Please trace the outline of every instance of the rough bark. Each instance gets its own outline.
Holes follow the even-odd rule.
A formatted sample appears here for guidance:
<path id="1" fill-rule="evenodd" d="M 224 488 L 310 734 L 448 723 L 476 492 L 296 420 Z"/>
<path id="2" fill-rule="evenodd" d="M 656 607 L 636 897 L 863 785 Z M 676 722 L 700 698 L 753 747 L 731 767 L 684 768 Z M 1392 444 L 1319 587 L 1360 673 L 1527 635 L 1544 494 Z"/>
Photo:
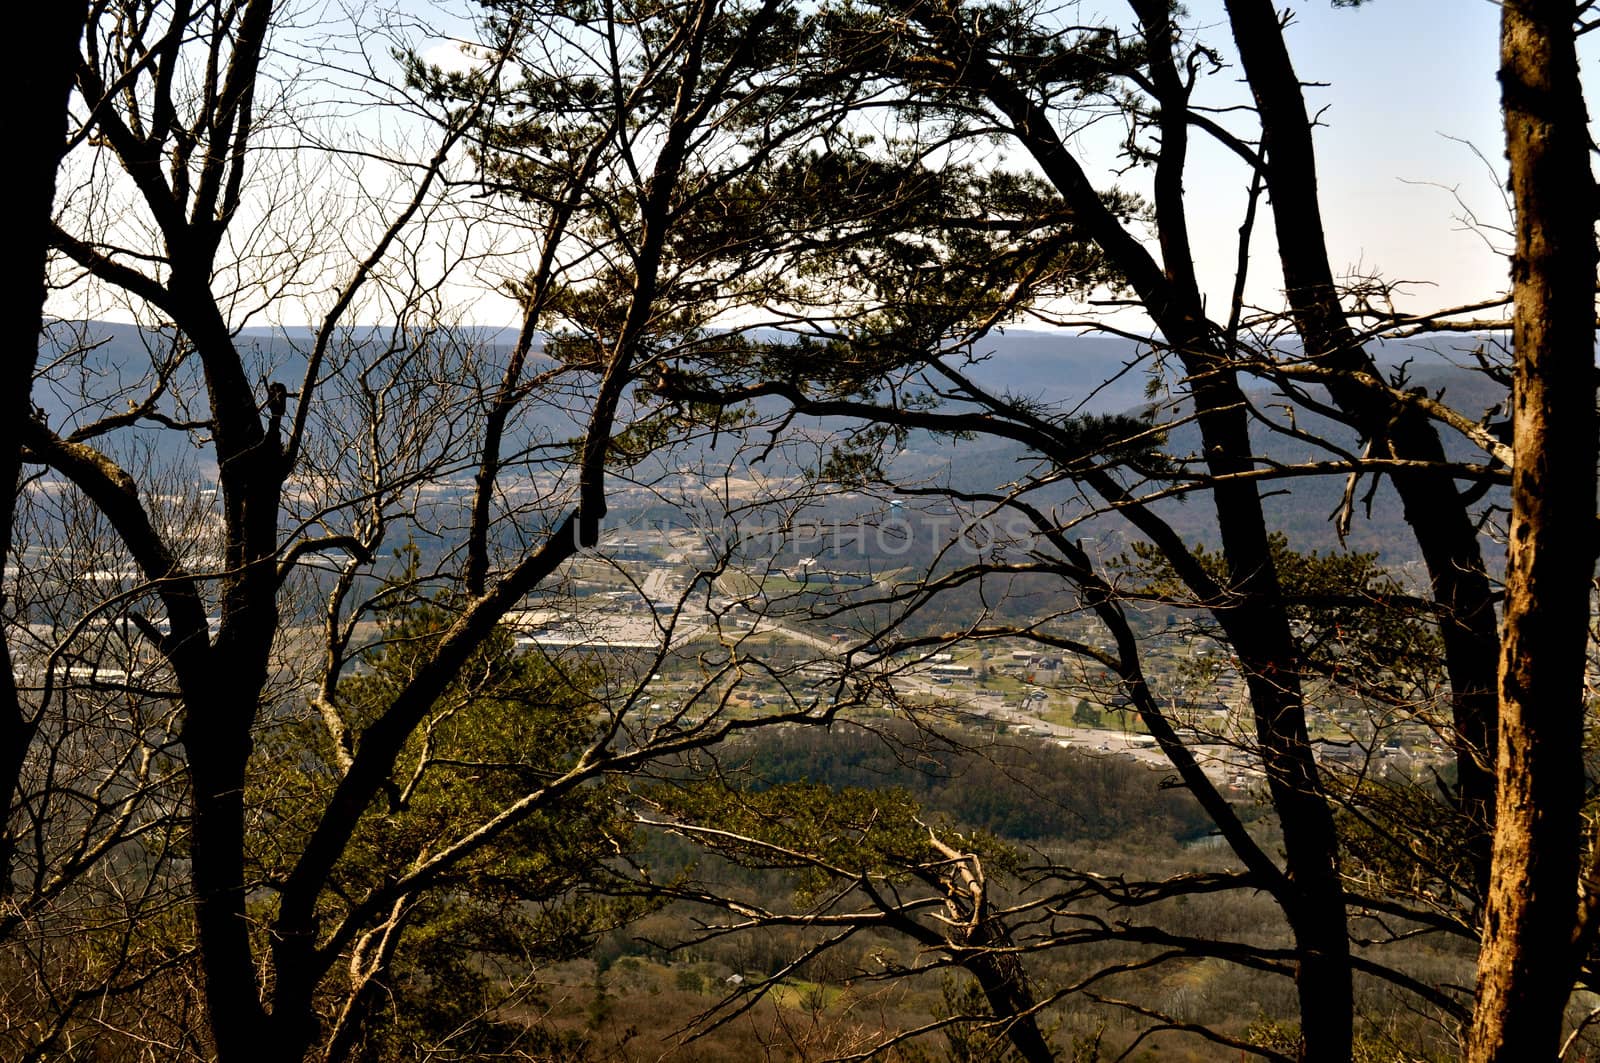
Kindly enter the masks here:
<path id="1" fill-rule="evenodd" d="M 201 137 L 176 133 L 173 76 L 196 14 L 189 3 L 174 4 L 164 34 L 150 45 L 158 99 L 150 122 L 123 111 L 119 85 L 108 83 L 97 59 L 99 43 L 90 38 L 77 69 L 78 93 L 93 111 L 96 137 L 116 155 L 159 228 L 166 275 L 158 279 L 98 255 L 88 242 L 54 231 L 56 245 L 90 271 L 159 307 L 190 339 L 202 366 L 222 503 L 224 573 L 218 581 L 219 628 L 212 640 L 198 594 L 182 609 L 168 609 L 173 631 L 163 647 L 183 697 L 180 738 L 193 784 L 190 853 L 200 980 L 214 1049 L 223 1061 L 279 1058 L 271 1055 L 246 907 L 244 782 L 277 619 L 278 514 L 287 471 L 279 434 L 283 411 L 259 397 L 211 287 L 216 255 L 239 202 L 249 166 L 254 90 L 274 6 L 272 0 L 249 0 L 212 24 Z M 130 514 L 117 528 L 151 582 L 173 580 L 160 536 L 146 522 L 131 477 L 125 498 L 110 499 Z"/>
<path id="2" fill-rule="evenodd" d="M 1035 1011 L 1037 1004 L 1023 964 L 1014 952 L 1009 951 L 1013 946 L 1005 929 L 997 920 L 989 920 L 962 945 L 963 949 L 974 948 L 981 950 L 962 962 L 977 981 L 993 1014 L 1003 1021 L 1004 1034 L 1020 1058 L 1030 1063 L 1055 1063 L 1056 1057 L 1038 1025 Z"/>
<path id="3" fill-rule="evenodd" d="M 1580 960 L 1573 945 L 1579 876 L 1585 664 L 1595 552 L 1594 294 L 1596 285 L 1595 188 L 1588 157 L 1590 144 L 1575 47 L 1575 5 L 1561 0 L 1507 0 L 1502 4 L 1501 81 L 1514 216 L 1513 488 L 1499 685 L 1498 817 L 1468 1059 L 1473 1062 L 1555 1059 L 1564 1010 Z"/>

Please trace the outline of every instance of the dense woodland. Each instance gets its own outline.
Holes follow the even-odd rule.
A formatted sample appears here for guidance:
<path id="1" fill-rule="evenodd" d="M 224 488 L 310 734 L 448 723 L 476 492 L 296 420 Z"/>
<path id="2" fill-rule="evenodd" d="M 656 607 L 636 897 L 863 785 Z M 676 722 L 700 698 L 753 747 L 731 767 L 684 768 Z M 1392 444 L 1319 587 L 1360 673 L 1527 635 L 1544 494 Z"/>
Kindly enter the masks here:
<path id="1" fill-rule="evenodd" d="M 1162 0 L 1088 7 L 960 0 L 484 0 L 467 11 L 255 0 L 65 0 L 41 6 L 14 56 L 14 204 L 6 320 L 18 330 L 0 429 L 5 636 L 0 645 L 0 1056 L 8 1060 L 1113 1060 L 1581 1060 L 1600 1050 L 1600 845 L 1595 834 L 1596 195 L 1578 50 L 1597 23 L 1586 1 L 1502 0 L 1498 68 L 1504 143 L 1479 147 L 1506 188 L 1504 226 L 1481 222 L 1510 286 L 1446 307 L 1396 279 L 1336 272 L 1319 203 L 1318 90 L 1296 66 L 1286 16 L 1266 0 L 1225 0 L 1207 17 Z M 1195 219 L 1238 208 L 1236 266 L 1219 291 L 1198 266 Z M 1067 749 L 1003 704 L 1015 699 L 1100 744 Z M 1202 158 L 1238 178 L 1231 205 L 1192 193 Z M 510 330 L 477 319 L 483 305 L 515 307 Z M 1006 329 L 1035 329 L 1008 371 Z"/>

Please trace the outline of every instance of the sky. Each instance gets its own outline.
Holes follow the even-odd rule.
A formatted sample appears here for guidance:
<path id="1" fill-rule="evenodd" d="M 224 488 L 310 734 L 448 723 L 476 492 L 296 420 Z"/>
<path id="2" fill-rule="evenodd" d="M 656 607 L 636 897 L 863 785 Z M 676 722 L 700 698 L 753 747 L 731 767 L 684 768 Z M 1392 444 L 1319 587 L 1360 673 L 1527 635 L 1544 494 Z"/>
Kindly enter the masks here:
<path id="1" fill-rule="evenodd" d="M 1505 291 L 1508 276 L 1499 233 L 1509 221 L 1502 195 L 1504 162 L 1496 80 L 1499 8 L 1486 0 L 1370 0 L 1357 8 L 1336 8 L 1327 0 L 1295 5 L 1286 36 L 1299 75 L 1306 85 L 1307 108 L 1320 115 L 1315 137 L 1322 208 L 1334 274 L 1378 274 L 1390 281 L 1411 281 L 1400 289 L 1397 308 L 1413 312 L 1473 302 Z M 1185 184 L 1198 268 L 1216 317 L 1231 290 L 1249 175 L 1232 155 L 1203 136 L 1195 136 Z M 1217 106 L 1248 103 L 1221 0 L 1189 2 L 1187 23 L 1208 43 L 1221 50 L 1230 67 L 1203 82 L 1196 101 Z M 1248 299 L 1260 307 L 1282 302 L 1270 222 L 1263 217 L 1256 225 Z M 1105 157 L 1105 146 L 1084 145 L 1086 153 Z"/>
<path id="2" fill-rule="evenodd" d="M 1323 210 L 1335 273 L 1378 273 L 1403 285 L 1401 309 L 1414 312 L 1476 301 L 1502 292 L 1507 284 L 1505 259 L 1493 250 L 1508 219 L 1501 191 L 1503 165 L 1496 71 L 1499 8 L 1488 0 L 1370 0 L 1354 8 L 1334 8 L 1329 0 L 1309 0 L 1295 10 L 1286 34 L 1298 71 L 1308 83 L 1307 100 L 1322 116 L 1316 135 Z M 1223 316 L 1233 274 L 1248 175 L 1232 155 L 1197 135 L 1186 180 L 1197 264 L 1214 316 Z M 1213 105 L 1240 104 L 1250 98 L 1228 51 L 1229 35 L 1221 0 L 1190 0 L 1185 22 L 1232 65 L 1205 80 L 1196 100 Z M 454 53 L 447 37 L 467 31 L 465 0 L 441 0 L 443 11 L 430 0 L 399 0 L 418 26 L 440 26 L 438 37 L 415 41 L 425 55 L 446 60 Z M 1109 122 L 1072 139 L 1102 186 L 1117 182 L 1138 189 L 1140 174 L 1116 174 L 1119 130 Z M 1250 301 L 1273 308 L 1282 302 L 1269 221 L 1261 220 L 1253 247 Z M 462 287 L 456 295 L 469 319 L 484 325 L 514 325 L 518 311 L 508 300 Z M 1059 16 L 1070 22 L 1090 22 L 1099 9 L 1126 23 L 1126 9 L 1109 0 L 1065 0 Z M 1594 60 L 1597 42 L 1580 38 Z"/>
<path id="3" fill-rule="evenodd" d="M 1457 305 L 1506 288 L 1506 262 L 1460 220 L 1469 209 L 1481 222 L 1504 228 L 1508 220 L 1502 196 L 1503 135 L 1498 108 L 1498 6 L 1483 0 L 1371 0 L 1358 8 L 1335 8 L 1325 0 L 1297 7 L 1287 37 L 1302 80 L 1329 83 L 1327 88 L 1307 88 L 1308 104 L 1325 108 L 1316 138 L 1323 205 L 1334 268 L 1380 269 L 1388 278 L 1432 281 L 1411 289 L 1419 304 Z M 1490 241 L 1503 248 L 1505 242 L 1489 232 Z"/>
<path id="4" fill-rule="evenodd" d="M 1286 35 L 1298 72 L 1307 83 L 1308 105 L 1321 113 L 1316 138 L 1323 209 L 1335 274 L 1378 274 L 1391 281 L 1411 281 L 1398 289 L 1401 310 L 1419 311 L 1474 302 L 1504 291 L 1507 281 L 1500 234 L 1508 220 L 1502 190 L 1503 153 L 1496 78 L 1499 8 L 1488 0 L 1369 0 L 1357 7 L 1334 7 L 1329 0 L 1311 0 L 1293 9 Z M 1214 308 L 1225 303 L 1232 285 L 1248 175 L 1228 152 L 1197 136 L 1186 182 L 1199 271 Z M 1221 50 L 1230 68 L 1207 79 L 1199 99 L 1220 105 L 1249 102 L 1229 46 L 1231 42 L 1222 0 L 1190 0 L 1186 21 L 1201 39 Z M 1281 300 L 1270 224 L 1264 217 L 1256 229 L 1249 299 L 1258 305 L 1275 307 Z M 1105 186 L 1117 181 L 1137 187 L 1138 177 L 1115 174 L 1118 131 L 1108 125 L 1075 140 Z M 1061 11 L 1065 22 L 1091 21 L 1097 8 L 1126 21 L 1125 9 L 1100 0 L 1078 0 Z"/>

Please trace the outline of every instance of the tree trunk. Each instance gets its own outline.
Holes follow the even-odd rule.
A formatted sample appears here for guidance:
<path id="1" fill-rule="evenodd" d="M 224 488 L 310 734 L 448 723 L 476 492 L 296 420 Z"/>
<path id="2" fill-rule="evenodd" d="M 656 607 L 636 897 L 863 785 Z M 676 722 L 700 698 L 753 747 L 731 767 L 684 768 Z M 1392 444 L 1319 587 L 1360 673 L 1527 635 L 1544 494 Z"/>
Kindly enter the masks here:
<path id="1" fill-rule="evenodd" d="M 196 723 L 197 714 L 234 711 L 227 698 L 213 697 L 204 701 L 188 700 L 189 722 L 184 735 L 194 787 L 191 858 L 200 971 L 208 1024 L 218 1059 L 230 1063 L 281 1058 L 269 1051 L 265 1036 L 268 1031 L 254 969 L 243 875 L 244 857 L 244 787 L 248 748 L 230 748 L 223 729 Z"/>
<path id="2" fill-rule="evenodd" d="M 1227 477 L 1253 468 L 1245 401 L 1227 354 L 1212 336 L 1194 276 L 1182 192 L 1186 150 L 1187 92 L 1173 62 L 1174 33 L 1167 4 L 1140 0 L 1134 6 L 1142 21 L 1162 105 L 1162 148 L 1155 175 L 1155 209 L 1164 262 L 1159 264 L 1103 205 L 1099 193 L 1057 136 L 1048 116 L 1022 88 L 982 58 L 962 27 L 933 5 L 918 5 L 912 13 L 948 54 L 963 57 L 958 76 L 962 86 L 984 97 L 1012 123 L 1017 137 L 1064 199 L 1077 211 L 1083 229 L 1121 270 L 1193 381 L 1193 400 L 1208 473 L 1221 478 L 1212 492 L 1228 574 L 1226 600 L 1208 603 L 1237 651 L 1252 698 L 1259 742 L 1273 803 L 1283 828 L 1290 890 L 1277 898 L 1294 933 L 1300 957 L 1298 984 L 1306 1060 L 1347 1061 L 1350 1053 L 1353 991 L 1336 831 L 1310 750 L 1294 647 L 1255 482 Z"/>
<path id="3" fill-rule="evenodd" d="M 1447 472 L 1399 470 L 1391 476 L 1429 572 L 1433 599 L 1440 608 L 1439 622 L 1452 694 L 1452 712 L 1459 780 L 1457 802 L 1465 820 L 1476 901 L 1481 904 L 1486 891 L 1493 815 L 1496 716 L 1495 665 L 1499 653 L 1492 594 L 1471 516 Z M 1271 196 L 1276 239 L 1289 304 L 1306 352 L 1323 368 L 1379 374 L 1345 318 L 1330 266 L 1320 208 L 1314 143 L 1304 99 L 1272 0 L 1228 0 L 1229 21 L 1262 123 L 1265 184 Z M 1355 421 L 1364 438 L 1379 440 L 1392 457 L 1444 465 L 1446 456 L 1436 430 L 1420 412 L 1396 409 L 1395 404 L 1352 380 L 1330 380 L 1330 396 Z"/>
<path id="4" fill-rule="evenodd" d="M 1511 273 L 1515 308 L 1513 402 L 1514 453 L 1511 519 L 1499 685 L 1498 817 L 1468 1059 L 1474 1063 L 1555 1059 L 1578 959 L 1573 943 L 1579 873 L 1585 661 L 1595 550 L 1595 434 L 1594 295 L 1596 286 L 1595 189 L 1588 158 L 1590 144 L 1575 47 L 1575 5 L 1561 0 L 1507 0 L 1502 5 L 1501 78 L 1516 241 Z"/>
<path id="5" fill-rule="evenodd" d="M 255 725 L 268 679 L 272 646 L 279 622 L 277 577 L 278 521 L 286 472 L 275 412 L 264 426 L 242 359 L 206 281 L 213 244 L 203 235 L 184 242 L 168 241 L 174 276 L 170 288 L 178 322 L 194 342 L 202 361 L 215 434 L 223 514 L 225 575 L 219 585 L 220 627 L 202 662 L 174 663 L 184 694 L 183 744 L 193 784 L 191 871 L 195 893 L 195 918 L 208 1023 L 222 1063 L 300 1058 L 275 1046 L 308 1038 L 304 1023 L 266 1017 L 247 911 L 245 787 Z M 203 643 L 205 631 L 193 635 Z"/>
<path id="6" fill-rule="evenodd" d="M 1227 600 L 1211 603 L 1214 613 L 1236 651 L 1250 696 L 1268 789 L 1282 830 L 1290 888 L 1277 897 L 1292 930 L 1299 955 L 1298 986 L 1304 1059 L 1341 1063 L 1349 1058 L 1352 1040 L 1353 992 L 1337 831 L 1311 752 L 1294 643 L 1273 558 L 1258 488 L 1253 481 L 1230 478 L 1255 467 L 1244 398 L 1228 356 L 1209 330 L 1193 268 L 1182 182 L 1187 163 L 1188 87 L 1174 61 L 1177 37 L 1169 4 L 1134 0 L 1148 46 L 1150 67 L 1160 104 L 1161 149 L 1154 178 L 1154 201 L 1166 283 L 1162 291 L 1139 289 L 1142 300 L 1191 375 L 1193 400 L 1208 472 L 1219 478 L 1212 491 L 1228 574 Z"/>
<path id="7" fill-rule="evenodd" d="M 20 425 L 32 415 L 31 389 L 47 291 L 45 274 L 57 170 L 64 151 L 68 119 L 67 100 L 79 59 L 78 45 L 87 12 L 87 0 L 63 0 L 36 12 L 28 43 L 14 57 L 11 98 L 17 102 L 8 121 L 14 153 L 9 170 L 12 176 L 13 232 L 0 246 L 8 286 L 4 318 L 13 330 L 4 382 L 0 390 L 0 540 L 0 565 L 10 556 L 21 463 Z M 0 637 L 0 897 L 10 891 L 14 845 L 9 826 L 11 809 L 33 727 L 33 714 L 20 703 L 8 642 Z M 7 605 L 4 581 L 0 576 L 0 609 Z"/>

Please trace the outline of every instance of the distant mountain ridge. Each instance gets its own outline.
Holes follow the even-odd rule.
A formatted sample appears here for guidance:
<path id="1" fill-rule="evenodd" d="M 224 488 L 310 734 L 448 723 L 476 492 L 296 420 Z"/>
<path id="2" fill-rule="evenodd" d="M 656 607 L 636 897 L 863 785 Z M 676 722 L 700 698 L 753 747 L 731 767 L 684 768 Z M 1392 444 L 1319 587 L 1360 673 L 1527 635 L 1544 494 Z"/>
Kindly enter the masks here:
<path id="1" fill-rule="evenodd" d="M 1103 414 L 1136 412 L 1181 390 L 1173 369 L 1152 358 L 1147 347 L 1125 338 L 1009 329 L 987 335 L 961 370 L 984 388 L 1060 413 Z M 34 401 L 52 427 L 65 433 L 99 417 L 125 411 L 131 388 L 151 368 L 148 346 L 164 340 L 133 325 L 98 322 L 58 322 L 40 350 L 45 365 L 60 357 L 66 344 L 87 341 L 91 346 L 70 372 L 35 389 Z M 1387 373 L 1404 365 L 1408 386 L 1425 388 L 1475 419 L 1505 397 L 1489 379 L 1467 368 L 1482 337 L 1448 336 L 1374 346 L 1374 353 Z M 1001 440 L 967 440 L 958 445 L 915 432 L 895 469 L 914 478 L 946 475 L 951 486 L 983 491 L 1016 480 L 1034 460 L 1021 446 Z M 1268 521 L 1288 534 L 1297 548 L 1326 550 L 1340 547 L 1329 519 L 1345 489 L 1343 476 L 1322 476 L 1263 484 Z M 255 375 L 297 389 L 314 333 L 308 328 L 258 326 L 239 332 Z M 120 430 L 103 442 L 117 454 L 146 453 L 172 470 L 187 469 L 199 481 L 215 479 L 212 450 L 194 445 L 180 433 L 152 426 Z M 1370 519 L 1360 507 L 1347 546 L 1376 551 L 1398 565 L 1417 560 L 1396 496 L 1385 481 L 1373 497 Z M 1160 510 L 1188 539 L 1213 541 L 1211 505 L 1198 499 L 1161 503 Z M 1258 423 L 1252 437 L 1258 452 L 1273 461 L 1294 463 L 1330 456 L 1301 440 L 1269 432 Z M 1296 425 L 1348 450 L 1359 446 L 1353 431 L 1302 408 L 1295 411 Z M 159 412 L 180 421 L 189 414 L 171 395 L 202 384 L 193 361 L 177 373 Z M 527 422 L 555 433 L 573 430 L 581 411 L 538 407 Z M 504 354 L 517 337 L 514 329 L 483 328 L 466 332 L 480 351 Z M 1198 433 L 1191 423 L 1171 430 L 1165 448 L 1176 456 L 1199 452 Z M 1481 461 L 1481 453 L 1455 432 L 1441 430 L 1450 458 Z M 1281 399 L 1262 388 L 1249 392 L 1258 410 L 1281 417 Z M 708 448 L 681 459 L 705 465 L 728 460 Z M 388 330 L 376 328 L 353 332 L 356 341 L 383 342 Z M 817 431 L 850 426 L 817 422 Z M 775 456 L 771 473 L 782 475 L 782 461 Z"/>

